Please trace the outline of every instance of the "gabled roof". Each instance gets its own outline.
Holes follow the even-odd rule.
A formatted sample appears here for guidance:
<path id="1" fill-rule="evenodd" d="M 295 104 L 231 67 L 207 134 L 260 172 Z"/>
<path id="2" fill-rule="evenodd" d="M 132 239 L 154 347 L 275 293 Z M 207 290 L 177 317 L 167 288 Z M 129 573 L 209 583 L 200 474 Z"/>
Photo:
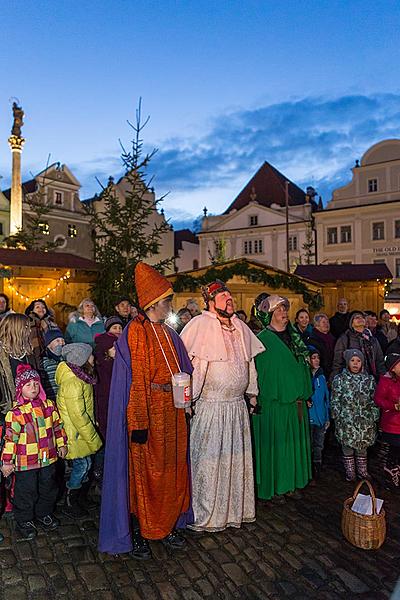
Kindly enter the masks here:
<path id="1" fill-rule="evenodd" d="M 38 180 L 40 177 L 52 181 L 53 179 L 49 177 L 49 173 L 59 170 L 65 173 L 72 181 L 76 185 L 80 187 L 81 184 L 79 182 L 66 165 L 56 162 L 47 167 L 36 175 L 35 178 L 22 182 L 22 187 L 23 195 L 34 193 L 37 189 Z M 8 188 L 3 193 L 9 201 L 11 197 L 11 188 Z"/>
<path id="2" fill-rule="evenodd" d="M 249 204 L 253 199 L 263 206 L 269 207 L 273 204 L 284 207 L 286 203 L 285 198 L 285 182 L 289 181 L 289 206 L 302 205 L 306 203 L 306 193 L 269 163 L 266 160 L 242 190 L 236 198 L 227 209 L 224 214 L 227 214 L 234 209 L 238 210 Z M 316 208 L 316 202 L 312 201 L 313 207 Z"/>
<path id="3" fill-rule="evenodd" d="M 391 279 L 392 275 L 386 264 L 346 264 L 344 265 L 299 265 L 296 267 L 295 274 L 302 277 L 308 278 L 321 283 L 325 282 L 346 281 L 366 281 Z"/>
<path id="4" fill-rule="evenodd" d="M 59 268 L 68 268 L 86 270 L 96 270 L 97 266 L 95 262 L 89 259 L 83 258 L 70 253 L 54 252 L 30 251 L 7 248 L 0 248 L 0 263 L 6 266 L 23 266 L 36 267 Z"/>
<path id="5" fill-rule="evenodd" d="M 36 179 L 32 179 L 22 183 L 22 190 L 24 195 L 32 193 L 36 191 L 37 187 L 37 183 Z M 9 188 L 5 190 L 4 189 L 3 193 L 9 201 L 11 197 L 11 188 Z"/>
<path id="6" fill-rule="evenodd" d="M 178 251 L 182 249 L 182 242 L 186 241 L 195 244 L 199 244 L 199 240 L 196 234 L 195 234 L 189 229 L 183 229 L 174 231 L 174 252 L 177 256 Z"/>

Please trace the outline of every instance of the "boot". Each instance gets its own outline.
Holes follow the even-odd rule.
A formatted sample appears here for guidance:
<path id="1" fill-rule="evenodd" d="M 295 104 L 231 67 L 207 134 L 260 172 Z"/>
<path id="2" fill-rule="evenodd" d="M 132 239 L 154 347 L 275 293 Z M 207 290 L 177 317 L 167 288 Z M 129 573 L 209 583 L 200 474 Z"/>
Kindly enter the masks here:
<path id="1" fill-rule="evenodd" d="M 98 508 L 99 502 L 93 498 L 89 496 L 89 492 L 91 485 L 91 481 L 86 481 L 88 482 L 82 483 L 80 490 L 79 499 L 79 503 L 81 507 L 85 510 L 89 510 L 93 509 Z"/>
<path id="2" fill-rule="evenodd" d="M 62 509 L 63 514 L 77 519 L 82 518 L 88 516 L 87 510 L 82 507 L 79 503 L 80 489 L 71 489 L 67 488 L 66 492 L 66 496 L 64 505 Z"/>
<path id="3" fill-rule="evenodd" d="M 356 461 L 357 475 L 359 479 L 364 479 L 370 481 L 371 477 L 368 472 L 367 467 L 367 457 L 363 457 L 357 456 Z"/>
<path id="4" fill-rule="evenodd" d="M 345 471 L 345 478 L 347 482 L 351 482 L 355 481 L 356 477 L 355 466 L 355 461 L 354 456 L 343 456 L 343 460 Z"/>
<path id="5" fill-rule="evenodd" d="M 152 553 L 149 545 L 147 540 L 141 536 L 139 529 L 134 529 L 132 536 L 132 546 L 133 546 L 131 554 L 132 557 L 137 560 L 148 560 L 152 558 Z"/>

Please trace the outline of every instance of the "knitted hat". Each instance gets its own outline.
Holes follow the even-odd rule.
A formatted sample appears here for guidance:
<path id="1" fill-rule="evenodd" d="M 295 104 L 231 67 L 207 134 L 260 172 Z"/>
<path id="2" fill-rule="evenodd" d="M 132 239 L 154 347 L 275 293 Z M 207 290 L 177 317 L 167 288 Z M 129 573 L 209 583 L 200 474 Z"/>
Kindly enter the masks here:
<path id="1" fill-rule="evenodd" d="M 360 315 L 363 317 L 365 316 L 363 311 L 359 310 L 353 310 L 350 314 L 349 322 L 349 326 L 351 329 L 355 316 Z"/>
<path id="2" fill-rule="evenodd" d="M 315 354 L 319 354 L 317 355 L 320 356 L 320 351 L 315 347 L 311 345 L 307 346 L 307 347 L 309 351 L 309 355 L 310 357 Z"/>
<path id="3" fill-rule="evenodd" d="M 229 291 L 229 290 L 224 282 L 218 279 L 202 287 L 201 289 L 204 300 L 207 303 L 215 298 L 217 294 L 225 291 Z"/>
<path id="4" fill-rule="evenodd" d="M 348 349 L 343 352 L 343 356 L 347 366 L 348 366 L 351 359 L 355 356 L 357 356 L 361 361 L 362 365 L 364 365 L 364 356 L 362 352 L 360 350 L 356 349 Z"/>
<path id="5" fill-rule="evenodd" d="M 61 330 L 57 328 L 53 329 L 48 329 L 44 335 L 44 342 L 46 347 L 53 341 L 58 338 L 60 338 L 64 339 L 64 336 Z"/>
<path id="6" fill-rule="evenodd" d="M 389 353 L 385 358 L 385 365 L 388 372 L 390 372 L 400 361 L 400 354 L 398 353 Z"/>
<path id="7" fill-rule="evenodd" d="M 123 324 L 121 319 L 117 316 L 112 316 L 108 318 L 105 323 L 105 328 L 107 332 L 108 332 L 111 327 L 116 324 L 122 325 L 120 326 L 123 327 Z"/>
<path id="8" fill-rule="evenodd" d="M 66 362 L 79 366 L 83 366 L 85 364 L 92 353 L 92 348 L 89 344 L 81 343 L 72 343 L 64 346 L 62 350 L 62 356 Z"/>
<path id="9" fill-rule="evenodd" d="M 15 385 L 17 401 L 21 395 L 23 386 L 32 380 L 37 381 L 40 385 L 40 377 L 38 373 L 34 368 L 29 365 L 23 364 L 17 365 L 16 374 Z"/>
<path id="10" fill-rule="evenodd" d="M 138 262 L 135 268 L 135 284 L 139 305 L 144 311 L 157 302 L 174 294 L 171 283 L 159 272 L 148 264 L 142 262 Z"/>

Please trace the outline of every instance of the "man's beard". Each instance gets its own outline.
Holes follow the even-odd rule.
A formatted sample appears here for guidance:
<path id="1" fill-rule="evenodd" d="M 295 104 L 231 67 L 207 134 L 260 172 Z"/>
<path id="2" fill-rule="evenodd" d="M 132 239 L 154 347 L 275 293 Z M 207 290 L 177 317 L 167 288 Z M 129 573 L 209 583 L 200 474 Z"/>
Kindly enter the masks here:
<path id="1" fill-rule="evenodd" d="M 228 306 L 232 307 L 232 312 L 227 312 L 228 304 L 227 302 L 224 310 L 219 308 L 215 307 L 215 309 L 218 314 L 219 315 L 224 318 L 230 318 L 234 315 L 233 306 L 230 302 Z"/>

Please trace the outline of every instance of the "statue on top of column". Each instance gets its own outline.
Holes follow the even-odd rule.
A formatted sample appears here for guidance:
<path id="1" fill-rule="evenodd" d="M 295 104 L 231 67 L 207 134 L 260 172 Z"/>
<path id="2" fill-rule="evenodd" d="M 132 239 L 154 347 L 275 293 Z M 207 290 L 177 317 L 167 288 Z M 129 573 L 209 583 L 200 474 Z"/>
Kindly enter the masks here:
<path id="1" fill-rule="evenodd" d="M 24 113 L 24 112 L 21 106 L 17 106 L 19 105 L 14 101 L 12 107 L 14 120 L 13 122 L 13 126 L 11 132 L 11 134 L 17 137 L 21 137 L 21 129 L 24 123 L 23 121 Z"/>

